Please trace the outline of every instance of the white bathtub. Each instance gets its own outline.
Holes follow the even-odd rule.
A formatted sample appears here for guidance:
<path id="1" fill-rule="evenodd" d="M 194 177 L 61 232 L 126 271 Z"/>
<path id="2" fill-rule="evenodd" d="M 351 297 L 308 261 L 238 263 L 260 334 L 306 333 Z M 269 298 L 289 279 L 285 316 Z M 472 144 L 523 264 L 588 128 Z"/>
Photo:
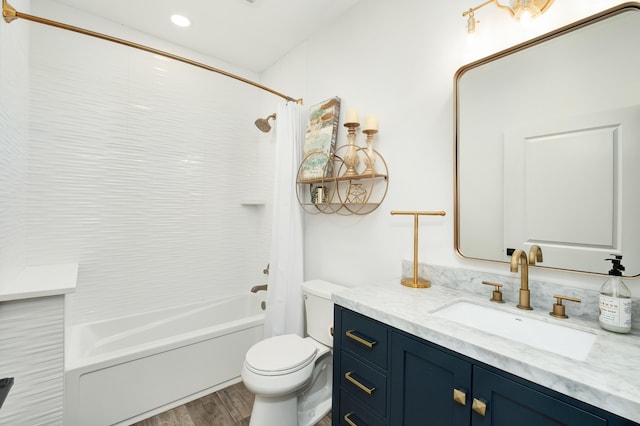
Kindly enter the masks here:
<path id="1" fill-rule="evenodd" d="M 239 381 L 240 372 L 246 351 L 263 337 L 264 312 L 260 305 L 263 298 L 253 293 L 211 302 L 194 304 L 170 309 L 70 327 L 66 330 L 65 357 L 65 425 L 70 426 L 129 424 L 190 401 Z"/>

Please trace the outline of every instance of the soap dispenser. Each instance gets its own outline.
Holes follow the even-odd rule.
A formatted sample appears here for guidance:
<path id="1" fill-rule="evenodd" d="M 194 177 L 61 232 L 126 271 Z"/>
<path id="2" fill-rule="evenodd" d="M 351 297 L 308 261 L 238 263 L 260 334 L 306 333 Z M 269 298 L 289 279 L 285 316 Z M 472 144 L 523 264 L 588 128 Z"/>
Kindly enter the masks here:
<path id="1" fill-rule="evenodd" d="M 612 268 L 609 272 L 609 279 L 604 283 L 600 289 L 599 304 L 599 324 L 603 329 L 619 333 L 628 333 L 631 329 L 631 317 L 632 301 L 630 291 L 621 279 L 622 273 L 625 269 L 621 263 L 622 255 L 613 255 L 614 259 L 604 259 L 612 262 Z"/>

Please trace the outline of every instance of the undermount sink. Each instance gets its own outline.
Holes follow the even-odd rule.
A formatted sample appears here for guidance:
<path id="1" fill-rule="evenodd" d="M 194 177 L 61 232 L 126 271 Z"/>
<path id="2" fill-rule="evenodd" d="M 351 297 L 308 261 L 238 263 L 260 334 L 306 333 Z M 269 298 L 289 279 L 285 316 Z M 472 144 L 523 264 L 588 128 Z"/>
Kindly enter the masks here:
<path id="1" fill-rule="evenodd" d="M 587 357 L 596 338 L 595 334 L 550 322 L 540 320 L 490 307 L 464 301 L 459 301 L 431 313 L 435 316 L 446 319 L 496 335 L 577 360 L 585 360 Z"/>

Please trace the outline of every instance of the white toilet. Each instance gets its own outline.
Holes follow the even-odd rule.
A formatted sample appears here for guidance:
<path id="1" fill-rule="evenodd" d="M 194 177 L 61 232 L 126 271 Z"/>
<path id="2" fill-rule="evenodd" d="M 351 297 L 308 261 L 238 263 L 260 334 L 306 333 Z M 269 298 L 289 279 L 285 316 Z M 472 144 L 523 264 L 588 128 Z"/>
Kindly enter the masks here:
<path id="1" fill-rule="evenodd" d="M 319 280 L 302 283 L 304 298 L 307 337 L 303 338 L 293 334 L 272 337 L 259 342 L 250 348 L 246 355 L 241 375 L 247 389 L 256 395 L 251 417 L 250 426 L 310 426 L 316 423 L 331 410 L 332 385 L 333 307 L 330 294 L 345 287 Z"/>

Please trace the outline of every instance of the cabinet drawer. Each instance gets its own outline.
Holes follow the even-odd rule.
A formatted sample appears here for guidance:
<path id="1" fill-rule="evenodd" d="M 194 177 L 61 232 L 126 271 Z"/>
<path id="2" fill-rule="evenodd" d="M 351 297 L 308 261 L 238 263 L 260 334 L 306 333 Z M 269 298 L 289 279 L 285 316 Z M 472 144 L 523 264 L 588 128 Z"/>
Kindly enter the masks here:
<path id="1" fill-rule="evenodd" d="M 343 332 L 341 338 L 342 348 L 350 351 L 360 356 L 385 370 L 387 369 L 388 330 L 386 326 L 353 312 L 346 310 L 342 310 L 342 326 Z"/>
<path id="2" fill-rule="evenodd" d="M 338 423 L 340 425 L 353 426 L 353 425 L 360 426 L 384 426 L 386 423 L 374 415 L 371 410 L 356 401 L 343 391 L 340 397 L 340 403 Z"/>
<path id="3" fill-rule="evenodd" d="M 360 402 L 370 410 L 382 417 L 386 417 L 387 397 L 387 380 L 386 376 L 353 357 L 347 353 L 343 352 L 342 355 L 340 377 L 340 385 L 341 389 L 355 399 Z"/>

